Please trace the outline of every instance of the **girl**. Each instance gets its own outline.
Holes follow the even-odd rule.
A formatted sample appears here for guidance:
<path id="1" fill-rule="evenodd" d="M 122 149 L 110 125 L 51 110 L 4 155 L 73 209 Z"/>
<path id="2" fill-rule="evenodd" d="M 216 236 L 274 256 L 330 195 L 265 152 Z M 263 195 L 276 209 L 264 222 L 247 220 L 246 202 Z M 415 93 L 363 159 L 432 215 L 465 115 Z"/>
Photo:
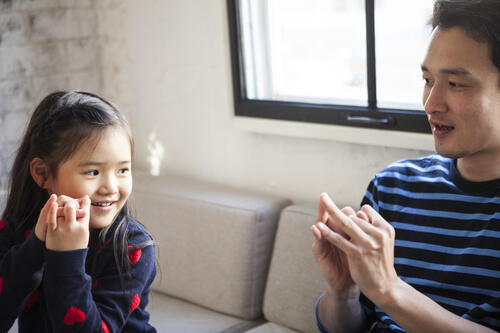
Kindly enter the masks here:
<path id="1" fill-rule="evenodd" d="M 130 217 L 127 203 L 132 187 L 131 165 L 133 146 L 130 129 L 122 114 L 111 104 L 98 96 L 83 92 L 56 92 L 47 96 L 34 111 L 13 166 L 8 200 L 0 224 L 0 332 L 6 332 L 18 317 L 19 332 L 157 332 L 148 322 L 149 315 L 145 310 L 152 281 L 156 273 L 154 248 L 152 238 L 142 225 Z"/>

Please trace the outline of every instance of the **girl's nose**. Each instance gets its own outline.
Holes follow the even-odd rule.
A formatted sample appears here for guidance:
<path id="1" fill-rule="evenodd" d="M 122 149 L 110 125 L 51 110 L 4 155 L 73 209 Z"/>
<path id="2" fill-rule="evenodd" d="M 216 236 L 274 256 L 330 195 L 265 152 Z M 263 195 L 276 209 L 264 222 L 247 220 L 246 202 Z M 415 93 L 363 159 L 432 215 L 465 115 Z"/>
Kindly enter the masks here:
<path id="1" fill-rule="evenodd" d="M 115 177 L 111 176 L 104 178 L 100 186 L 100 190 L 104 193 L 116 193 L 118 189 L 117 184 Z"/>

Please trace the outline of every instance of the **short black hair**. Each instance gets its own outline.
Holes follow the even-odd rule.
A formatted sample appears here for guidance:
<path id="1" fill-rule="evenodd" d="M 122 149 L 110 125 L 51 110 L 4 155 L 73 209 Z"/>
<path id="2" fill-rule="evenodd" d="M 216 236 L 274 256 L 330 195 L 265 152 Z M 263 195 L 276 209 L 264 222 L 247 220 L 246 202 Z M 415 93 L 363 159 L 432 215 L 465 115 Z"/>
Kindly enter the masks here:
<path id="1" fill-rule="evenodd" d="M 493 64 L 500 70 L 500 0 L 435 0 L 432 17 L 430 22 L 433 28 L 440 27 L 446 29 L 457 27 L 461 28 L 467 35 L 478 42 L 487 42 L 490 48 L 490 54 Z"/>

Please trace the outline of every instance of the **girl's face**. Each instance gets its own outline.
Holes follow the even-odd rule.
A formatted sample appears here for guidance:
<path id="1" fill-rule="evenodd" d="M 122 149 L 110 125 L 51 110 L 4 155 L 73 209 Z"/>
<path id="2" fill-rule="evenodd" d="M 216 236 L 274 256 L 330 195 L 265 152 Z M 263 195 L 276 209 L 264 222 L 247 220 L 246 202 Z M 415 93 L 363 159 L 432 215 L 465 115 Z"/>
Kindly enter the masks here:
<path id="1" fill-rule="evenodd" d="M 49 194 L 65 195 L 76 199 L 88 195 L 91 201 L 90 216 L 90 228 L 102 228 L 110 225 L 128 199 L 132 189 L 131 160 L 131 146 L 129 138 L 124 130 L 118 127 L 108 127 L 97 141 L 84 142 L 74 154 L 67 160 L 59 165 L 58 171 L 55 177 L 50 177 L 45 184 Z"/>

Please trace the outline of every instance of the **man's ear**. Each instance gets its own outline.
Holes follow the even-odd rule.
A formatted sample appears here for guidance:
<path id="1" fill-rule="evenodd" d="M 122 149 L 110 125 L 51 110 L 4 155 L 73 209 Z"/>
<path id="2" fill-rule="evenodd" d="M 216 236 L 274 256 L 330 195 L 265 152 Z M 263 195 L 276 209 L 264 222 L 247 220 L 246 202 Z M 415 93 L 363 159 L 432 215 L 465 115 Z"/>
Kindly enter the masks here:
<path id="1" fill-rule="evenodd" d="M 44 189 L 47 189 L 47 181 L 49 177 L 49 170 L 47 164 L 41 158 L 35 157 L 30 163 L 30 172 L 33 179 L 38 186 Z"/>

